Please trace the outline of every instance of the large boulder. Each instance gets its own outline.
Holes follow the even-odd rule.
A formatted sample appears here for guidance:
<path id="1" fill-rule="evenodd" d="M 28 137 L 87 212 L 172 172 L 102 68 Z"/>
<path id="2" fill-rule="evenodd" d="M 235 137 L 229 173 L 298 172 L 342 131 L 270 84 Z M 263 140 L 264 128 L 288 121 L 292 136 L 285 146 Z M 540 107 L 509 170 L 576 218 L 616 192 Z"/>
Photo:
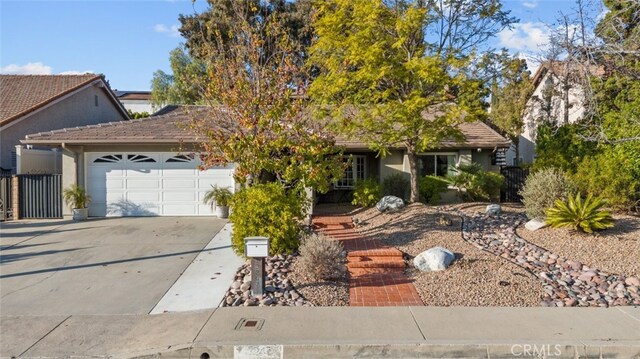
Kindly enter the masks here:
<path id="1" fill-rule="evenodd" d="M 387 195 L 389 196 L 385 196 L 376 204 L 376 208 L 381 212 L 383 212 L 387 210 L 397 210 L 403 208 L 405 205 L 404 201 L 400 198 L 395 196 Z"/>
<path id="2" fill-rule="evenodd" d="M 440 247 L 435 247 L 421 253 L 415 257 L 413 261 L 416 268 L 423 272 L 438 271 L 446 269 L 451 263 L 455 258 L 454 253 L 444 248 Z"/>
<path id="3" fill-rule="evenodd" d="M 542 219 L 532 219 L 525 224 L 525 228 L 530 231 L 535 231 L 542 228 L 543 228 L 549 225 Z"/>
<path id="4" fill-rule="evenodd" d="M 486 208 L 486 214 L 490 216 L 497 216 L 501 214 L 501 206 L 498 204 L 488 204 Z"/>

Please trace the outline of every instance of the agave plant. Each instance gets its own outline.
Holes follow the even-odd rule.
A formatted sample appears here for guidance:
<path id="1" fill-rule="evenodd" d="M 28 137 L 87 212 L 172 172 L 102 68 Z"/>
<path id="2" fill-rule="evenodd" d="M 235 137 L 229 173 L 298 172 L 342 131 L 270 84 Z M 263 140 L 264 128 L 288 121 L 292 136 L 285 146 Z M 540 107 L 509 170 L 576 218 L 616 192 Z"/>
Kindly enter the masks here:
<path id="1" fill-rule="evenodd" d="M 546 222 L 554 228 L 560 227 L 571 226 L 576 230 L 581 230 L 588 233 L 592 233 L 594 229 L 599 230 L 613 227 L 614 221 L 609 212 L 600 209 L 605 203 L 599 198 L 595 198 L 590 194 L 583 200 L 578 192 L 575 196 L 568 196 L 568 201 L 556 200 L 554 206 L 546 211 Z"/>

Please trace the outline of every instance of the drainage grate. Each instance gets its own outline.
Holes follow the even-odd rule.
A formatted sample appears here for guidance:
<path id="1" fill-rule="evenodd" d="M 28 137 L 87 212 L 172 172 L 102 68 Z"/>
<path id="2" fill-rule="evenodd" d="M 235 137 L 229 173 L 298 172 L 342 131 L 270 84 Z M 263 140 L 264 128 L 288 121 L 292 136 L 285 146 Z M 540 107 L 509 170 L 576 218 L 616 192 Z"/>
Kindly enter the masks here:
<path id="1" fill-rule="evenodd" d="M 248 318 L 242 318 L 240 320 L 235 327 L 235 330 L 248 330 L 257 331 L 261 330 L 263 325 L 264 325 L 264 319 Z"/>

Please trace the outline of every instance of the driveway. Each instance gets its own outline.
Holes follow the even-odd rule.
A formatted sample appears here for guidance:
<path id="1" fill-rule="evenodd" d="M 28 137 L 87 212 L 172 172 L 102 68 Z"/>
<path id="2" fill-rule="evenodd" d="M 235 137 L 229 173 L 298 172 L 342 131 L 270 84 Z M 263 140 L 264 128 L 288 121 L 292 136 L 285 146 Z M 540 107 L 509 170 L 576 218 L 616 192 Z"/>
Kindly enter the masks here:
<path id="1" fill-rule="evenodd" d="M 142 218 L 126 218 L 92 219 L 82 222 L 51 220 L 3 222 L 0 226 L 1 235 L 0 242 L 0 311 L 1 315 L 68 315 L 91 314 L 146 314 L 150 312 L 189 265 L 227 221 L 209 217 L 146 217 Z"/>

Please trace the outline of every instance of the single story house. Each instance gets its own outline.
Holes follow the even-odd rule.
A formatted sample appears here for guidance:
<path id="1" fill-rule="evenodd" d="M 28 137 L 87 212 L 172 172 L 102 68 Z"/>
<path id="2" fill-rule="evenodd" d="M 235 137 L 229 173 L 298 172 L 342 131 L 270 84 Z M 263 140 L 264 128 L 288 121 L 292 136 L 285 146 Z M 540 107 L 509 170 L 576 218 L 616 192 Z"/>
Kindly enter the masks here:
<path id="1" fill-rule="evenodd" d="M 234 188 L 233 166 L 213 168 L 202 171 L 198 170 L 199 158 L 190 153 L 198 142 L 198 137 L 185 128 L 184 124 L 206 108 L 195 106 L 181 106 L 165 111 L 163 115 L 136 120 L 117 122 L 43 132 L 26 136 L 24 144 L 61 147 L 63 155 L 63 188 L 76 183 L 86 188 L 92 200 L 89 210 L 90 216 L 201 215 L 212 215 L 211 209 L 202 203 L 203 195 L 214 185 Z M 446 142 L 436 151 L 420 154 L 421 174 L 446 175 L 456 164 L 476 162 L 488 170 L 498 169 L 495 160 L 500 150 L 509 147 L 509 141 L 481 122 L 460 125 L 466 139 L 465 143 Z M 358 179 L 373 177 L 381 179 L 396 173 L 408 173 L 407 156 L 402 148 L 393 149 L 390 156 L 379 158 L 361 142 L 341 140 L 337 143 L 346 147 L 346 153 L 353 156 L 352 166 L 336 184 L 335 190 L 349 190 Z"/>
<path id="2" fill-rule="evenodd" d="M 113 121 L 123 121 L 129 119 L 126 111 L 109 87 L 103 75 L 97 74 L 85 74 L 83 75 L 0 75 L 0 166 L 15 173 L 18 169 L 18 151 L 16 147 L 25 136 L 32 133 L 48 131 L 61 128 L 81 126 Z M 44 156 L 34 156 L 34 163 L 23 161 L 26 167 L 20 173 L 29 173 L 31 169 L 37 173 L 55 173 L 55 159 L 58 155 L 44 152 Z"/>

